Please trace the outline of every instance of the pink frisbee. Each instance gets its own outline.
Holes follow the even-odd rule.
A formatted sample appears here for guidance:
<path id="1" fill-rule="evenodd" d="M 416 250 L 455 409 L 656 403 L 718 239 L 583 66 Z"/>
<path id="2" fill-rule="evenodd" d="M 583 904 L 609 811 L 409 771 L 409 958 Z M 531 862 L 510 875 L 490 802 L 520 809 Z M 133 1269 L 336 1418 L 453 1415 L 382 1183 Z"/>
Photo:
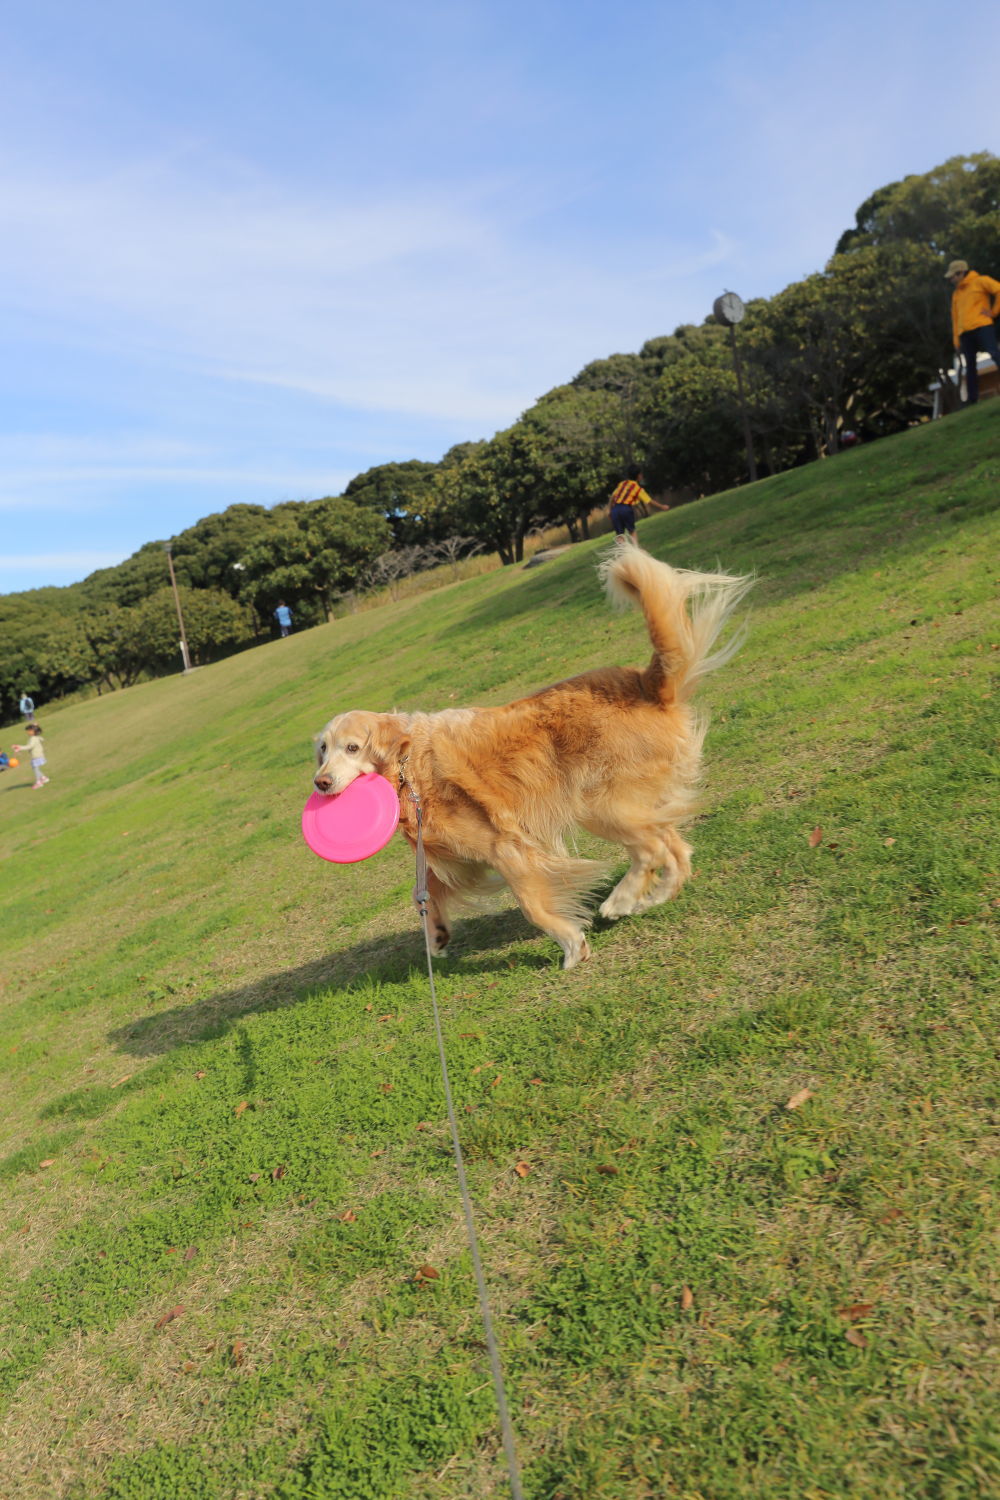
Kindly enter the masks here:
<path id="1" fill-rule="evenodd" d="M 367 773 L 358 777 L 336 796 L 311 793 L 302 813 L 302 833 L 308 846 L 323 859 L 337 863 L 351 863 L 370 858 L 389 842 L 398 825 L 400 809 L 398 794 L 390 782 L 377 773 Z"/>

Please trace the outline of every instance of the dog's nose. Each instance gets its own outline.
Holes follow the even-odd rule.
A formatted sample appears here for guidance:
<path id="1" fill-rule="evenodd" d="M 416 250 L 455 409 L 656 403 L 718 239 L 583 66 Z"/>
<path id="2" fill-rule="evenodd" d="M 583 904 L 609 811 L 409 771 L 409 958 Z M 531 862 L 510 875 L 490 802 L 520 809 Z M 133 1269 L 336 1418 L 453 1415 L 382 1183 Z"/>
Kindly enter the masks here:
<path id="1" fill-rule="evenodd" d="M 325 793 L 329 791 L 332 785 L 332 781 L 329 776 L 317 775 L 314 779 L 314 785 L 318 791 Z"/>

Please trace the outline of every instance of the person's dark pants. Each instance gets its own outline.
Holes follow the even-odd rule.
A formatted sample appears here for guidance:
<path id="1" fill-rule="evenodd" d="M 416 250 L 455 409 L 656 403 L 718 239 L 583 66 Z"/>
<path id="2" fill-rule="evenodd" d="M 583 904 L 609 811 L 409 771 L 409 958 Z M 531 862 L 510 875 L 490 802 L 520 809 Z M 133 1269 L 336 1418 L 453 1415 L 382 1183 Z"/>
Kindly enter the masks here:
<path id="1" fill-rule="evenodd" d="M 978 386 L 977 353 L 980 349 L 989 355 L 1000 372 L 1000 349 L 995 328 L 992 324 L 963 332 L 960 336 L 960 348 L 966 367 L 967 404 L 976 404 L 979 394 Z"/>
<path id="2" fill-rule="evenodd" d="M 616 504 L 611 507 L 610 517 L 616 535 L 621 536 L 625 531 L 634 535 L 636 527 L 634 506 L 623 504 Z"/>

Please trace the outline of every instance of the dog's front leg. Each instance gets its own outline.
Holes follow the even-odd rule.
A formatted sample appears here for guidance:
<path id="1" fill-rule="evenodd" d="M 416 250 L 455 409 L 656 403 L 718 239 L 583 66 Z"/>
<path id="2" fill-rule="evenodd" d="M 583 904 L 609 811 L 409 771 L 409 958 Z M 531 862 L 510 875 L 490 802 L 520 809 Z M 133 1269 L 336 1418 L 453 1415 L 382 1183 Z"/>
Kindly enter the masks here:
<path id="1" fill-rule="evenodd" d="M 496 866 L 509 884 L 526 918 L 555 940 L 563 950 L 563 968 L 569 970 L 590 956 L 591 951 L 577 913 L 579 903 L 576 888 L 579 884 L 579 862 L 548 857 L 546 870 L 534 864 L 534 851 L 513 850 L 509 845 L 496 859 Z"/>
<path id="2" fill-rule="evenodd" d="M 427 909 L 427 916 L 430 945 L 433 954 L 438 955 L 444 951 L 451 937 L 451 930 L 447 908 L 450 890 L 429 867 L 428 869 L 426 886 L 428 894 Z M 414 902 L 419 914 L 420 908 L 415 887 L 414 892 Z"/>

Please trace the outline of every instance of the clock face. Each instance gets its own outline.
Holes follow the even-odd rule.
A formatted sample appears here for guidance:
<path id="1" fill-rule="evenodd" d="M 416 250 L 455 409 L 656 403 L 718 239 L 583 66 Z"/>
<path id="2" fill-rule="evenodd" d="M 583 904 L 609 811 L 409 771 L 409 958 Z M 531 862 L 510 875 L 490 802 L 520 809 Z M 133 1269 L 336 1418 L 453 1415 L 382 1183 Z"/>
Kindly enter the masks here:
<path id="1" fill-rule="evenodd" d="M 727 292 L 718 300 L 724 319 L 728 324 L 733 325 L 741 321 L 745 313 L 744 305 L 740 297 L 735 292 Z"/>

